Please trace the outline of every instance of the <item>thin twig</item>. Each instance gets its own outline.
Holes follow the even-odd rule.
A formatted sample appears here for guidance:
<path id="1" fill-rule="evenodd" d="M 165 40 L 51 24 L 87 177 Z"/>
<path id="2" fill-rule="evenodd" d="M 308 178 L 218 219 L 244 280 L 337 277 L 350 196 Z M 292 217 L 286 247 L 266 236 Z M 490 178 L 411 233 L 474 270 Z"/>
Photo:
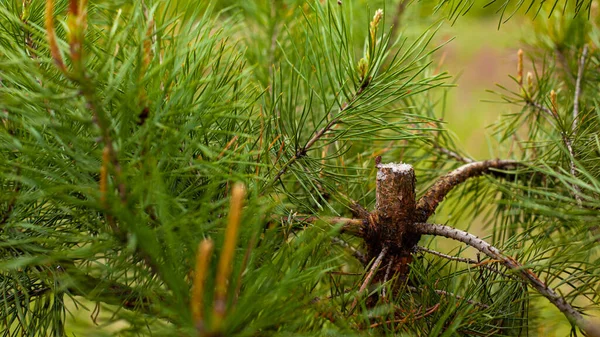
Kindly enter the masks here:
<path id="1" fill-rule="evenodd" d="M 438 179 L 419 200 L 417 204 L 417 215 L 418 221 L 423 222 L 427 220 L 435 211 L 438 205 L 453 188 L 470 178 L 479 176 L 491 172 L 491 169 L 498 169 L 505 170 L 514 169 L 520 164 L 516 161 L 510 160 L 497 160 L 499 159 L 468 163 L 458 168 Z"/>
<path id="2" fill-rule="evenodd" d="M 376 271 L 379 267 L 388 250 L 388 247 L 383 247 L 372 266 L 370 268 L 366 276 L 364 281 L 359 289 L 357 296 L 354 300 L 352 304 L 349 312 L 353 312 L 355 307 L 358 303 L 358 299 L 363 293 L 371 281 L 374 276 Z"/>
<path id="3" fill-rule="evenodd" d="M 578 72 L 576 82 L 574 101 L 572 131 L 576 130 L 578 124 L 579 112 L 579 100 L 581 92 L 581 82 L 583 75 L 583 73 L 588 52 L 588 45 L 584 45 L 582 53 L 579 63 Z"/>
<path id="4" fill-rule="evenodd" d="M 82 78 L 74 79 L 74 82 L 78 83 L 81 87 L 81 91 L 86 101 L 88 109 L 93 113 L 93 120 L 100 130 L 102 142 L 104 143 L 108 151 L 108 154 L 115 173 L 115 180 L 119 194 L 122 205 L 127 203 L 127 196 L 126 187 L 122 175 L 122 169 L 119 161 L 118 156 L 113 144 L 112 138 L 110 134 L 109 121 L 103 110 L 97 105 L 94 93 L 90 83 L 90 79 L 84 75 Z"/>
<path id="5" fill-rule="evenodd" d="M 103 109 L 101 104 L 97 104 L 97 98 L 95 94 L 95 89 L 93 81 L 88 75 L 84 66 L 83 58 L 81 54 L 81 47 L 83 44 L 84 32 L 87 22 L 87 18 L 86 5 L 80 8 L 76 6 L 69 6 L 70 15 L 79 16 L 77 29 L 81 30 L 79 37 L 71 37 L 71 58 L 74 64 L 74 70 L 70 72 L 66 67 L 60 54 L 56 40 L 52 17 L 46 19 L 46 27 L 53 57 L 57 66 L 62 72 L 66 78 L 79 86 L 81 93 L 85 100 L 88 109 L 92 112 L 94 125 L 95 123 L 100 131 L 100 137 L 103 142 L 114 171 L 114 178 L 119 194 L 120 200 L 123 205 L 127 205 L 127 192 L 125 182 L 122 176 L 122 169 L 111 137 L 110 118 Z M 160 275 L 158 267 L 149 254 L 138 247 L 137 252 L 154 274 Z M 107 219 L 113 230 L 116 237 L 123 243 L 127 242 L 126 233 L 119 228 L 113 221 L 115 221 L 111 214 L 107 214 Z M 53 8 L 47 9 L 46 15 L 53 16 Z M 54 0 L 47 0 L 47 6 L 53 7 Z M 75 4 L 74 0 L 70 4 Z"/>
<path id="6" fill-rule="evenodd" d="M 527 105 L 535 108 L 545 113 L 546 118 L 555 129 L 557 129 L 555 122 L 559 124 L 559 118 L 556 112 L 552 111 L 558 108 L 553 103 L 553 110 L 548 109 L 550 108 L 545 107 L 538 103 L 527 99 Z M 567 135 L 563 132 L 561 132 L 561 136 L 564 143 L 568 151 L 569 155 L 569 166 L 571 175 L 575 176 L 577 175 L 577 171 L 575 163 L 575 158 L 574 151 L 572 146 L 572 142 Z M 582 206 L 581 190 L 578 185 L 574 184 L 570 184 L 575 191 L 573 194 L 579 206 Z M 579 110 L 578 103 L 574 106 L 573 116 L 578 116 Z M 577 119 L 574 119 L 572 130 L 576 127 Z M 575 102 L 577 103 L 579 94 L 576 88 L 576 95 Z M 555 98 L 555 93 L 553 90 L 552 92 Z"/>
<path id="7" fill-rule="evenodd" d="M 385 274 L 383 283 L 385 284 L 388 281 L 391 270 L 393 259 L 390 259 L 387 266 Z M 382 297 L 384 298 L 388 297 L 386 295 L 386 287 L 384 286 L 382 290 Z"/>
<path id="8" fill-rule="evenodd" d="M 415 246 L 418 251 L 424 252 L 441 257 L 446 259 L 465 263 L 472 264 L 476 267 L 480 267 L 501 275 L 505 277 L 511 277 L 503 273 L 497 269 L 493 267 L 486 264 L 485 262 L 502 262 L 496 260 L 481 262 L 472 259 L 448 255 L 443 253 L 420 246 Z"/>
<path id="9" fill-rule="evenodd" d="M 462 242 L 480 251 L 493 259 L 501 260 L 504 265 L 516 273 L 542 295 L 545 297 L 565 315 L 571 323 L 576 325 L 585 331 L 595 331 L 597 327 L 584 319 L 581 313 L 575 309 L 562 297 L 542 281 L 530 270 L 511 257 L 504 255 L 500 250 L 481 239 L 467 232 L 444 225 L 423 223 L 416 223 L 411 227 L 416 233 L 442 236 Z"/>
<path id="10" fill-rule="evenodd" d="M 465 263 L 470 264 L 478 264 L 478 261 L 472 259 L 460 257 L 457 257 L 449 255 L 426 248 L 424 247 L 418 246 L 415 248 L 419 251 L 424 252 L 441 257 L 446 259 Z"/>
<path id="11" fill-rule="evenodd" d="M 575 178 L 577 171 L 575 164 L 575 154 L 572 146 L 572 142 L 568 135 L 563 131 L 561 131 L 561 137 L 568 151 L 569 155 L 569 162 L 570 172 Z M 555 91 L 551 90 L 550 96 L 552 107 L 552 114 L 557 124 L 555 125 L 560 125 L 560 119 L 558 115 L 558 110 L 557 95 Z M 580 187 L 573 183 L 571 186 L 575 191 L 573 194 L 579 206 L 583 204 L 580 196 L 581 192 Z"/>

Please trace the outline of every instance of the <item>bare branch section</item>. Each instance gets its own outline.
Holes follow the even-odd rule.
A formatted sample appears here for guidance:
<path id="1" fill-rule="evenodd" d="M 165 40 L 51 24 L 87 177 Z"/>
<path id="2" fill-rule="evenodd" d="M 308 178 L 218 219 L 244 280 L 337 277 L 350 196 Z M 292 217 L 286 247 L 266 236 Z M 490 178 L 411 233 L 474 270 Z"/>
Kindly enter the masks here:
<path id="1" fill-rule="evenodd" d="M 442 177 L 432 186 L 428 190 L 419 200 L 417 204 L 417 221 L 422 222 L 426 221 L 435 211 L 438 205 L 453 188 L 470 178 L 480 176 L 484 174 L 489 173 L 491 169 L 511 170 L 517 168 L 518 162 L 511 160 L 486 160 L 488 161 L 475 162 L 464 165 L 458 168 Z"/>
<path id="2" fill-rule="evenodd" d="M 572 324 L 576 325 L 591 336 L 599 336 L 594 332 L 599 331 L 598 327 L 584 319 L 581 313 L 575 309 L 562 297 L 550 288 L 531 271 L 512 258 L 503 254 L 500 250 L 481 239 L 467 232 L 447 226 L 435 224 L 417 223 L 412 227 L 417 233 L 441 236 L 456 240 L 464 243 L 478 250 L 493 259 L 500 260 L 507 268 L 511 269 L 560 310 L 569 320 Z"/>
<path id="3" fill-rule="evenodd" d="M 384 243 L 390 245 L 401 243 L 412 221 L 416 203 L 415 188 L 415 184 L 416 180 L 413 167 L 407 164 L 387 163 L 389 164 L 378 164 L 377 169 L 376 208 L 375 215 L 377 224 L 370 224 L 369 235 L 375 239 L 381 241 L 392 241 Z"/>

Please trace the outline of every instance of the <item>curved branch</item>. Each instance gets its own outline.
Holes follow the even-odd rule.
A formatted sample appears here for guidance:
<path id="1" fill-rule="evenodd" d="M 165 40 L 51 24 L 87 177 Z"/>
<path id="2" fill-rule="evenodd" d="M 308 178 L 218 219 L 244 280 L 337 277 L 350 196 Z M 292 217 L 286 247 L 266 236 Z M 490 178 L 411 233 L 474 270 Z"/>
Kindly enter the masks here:
<path id="1" fill-rule="evenodd" d="M 418 201 L 417 206 L 417 219 L 420 223 L 426 221 L 435 211 L 438 205 L 453 188 L 470 178 L 480 176 L 484 174 L 489 173 L 491 169 L 514 169 L 520 164 L 516 161 L 510 160 L 501 160 L 500 159 L 468 163 L 454 170 L 437 180 Z"/>
<path id="2" fill-rule="evenodd" d="M 584 319 L 581 313 L 575 309 L 562 297 L 542 281 L 530 270 L 526 268 L 516 260 L 503 254 L 500 250 L 481 239 L 467 232 L 448 226 L 436 224 L 416 223 L 412 228 L 417 234 L 425 234 L 441 236 L 462 242 L 476 249 L 494 259 L 500 260 L 506 267 L 512 270 L 516 273 L 531 286 L 546 298 L 564 314 L 572 324 L 576 325 L 583 330 L 590 336 L 598 336 L 599 327 Z"/>

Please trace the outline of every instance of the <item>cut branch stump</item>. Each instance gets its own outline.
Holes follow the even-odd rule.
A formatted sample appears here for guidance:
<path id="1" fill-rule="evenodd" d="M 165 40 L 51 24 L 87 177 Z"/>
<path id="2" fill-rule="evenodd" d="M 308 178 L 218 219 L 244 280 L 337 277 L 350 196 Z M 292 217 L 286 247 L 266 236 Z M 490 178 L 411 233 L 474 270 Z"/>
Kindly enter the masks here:
<path id="1" fill-rule="evenodd" d="M 376 205 L 375 209 L 370 215 L 364 233 L 364 238 L 367 245 L 369 260 L 378 256 L 382 249 L 388 249 L 388 259 L 393 267 L 392 272 L 402 277 L 408 274 L 408 265 L 412 260 L 412 253 L 421 235 L 414 234 L 410 227 L 415 222 L 416 200 L 415 186 L 416 182 L 414 170 L 412 166 L 408 164 L 387 163 L 389 164 L 377 164 L 377 176 Z M 375 280 L 380 281 L 384 279 L 386 273 L 382 270 L 377 273 Z"/>

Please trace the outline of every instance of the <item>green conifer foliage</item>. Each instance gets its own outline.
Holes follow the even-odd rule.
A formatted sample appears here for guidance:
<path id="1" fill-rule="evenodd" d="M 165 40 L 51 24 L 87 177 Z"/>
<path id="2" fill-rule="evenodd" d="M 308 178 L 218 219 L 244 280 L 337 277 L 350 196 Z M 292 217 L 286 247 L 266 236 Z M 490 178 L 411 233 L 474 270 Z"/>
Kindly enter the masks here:
<path id="1" fill-rule="evenodd" d="M 439 116 L 443 106 L 438 97 L 453 81 L 433 65 L 436 29 L 485 4 L 470 0 L 425 2 L 387 1 L 372 7 L 363 1 L 172 1 L 0 0 L 0 335 L 5 336 L 121 335 L 234 336 L 295 335 L 506 335 L 533 335 L 544 322 L 539 310 L 560 310 L 573 335 L 600 336 L 599 324 L 585 315 L 598 315 L 600 283 L 600 207 L 599 64 L 600 25 L 597 1 L 491 1 L 500 25 L 513 16 L 534 23 L 515 64 L 514 86 L 497 88 L 498 103 L 509 103 L 508 113 L 489 130 L 502 158 L 471 158 L 464 154 Z M 424 14 L 434 23 L 427 30 L 402 24 L 405 17 Z M 460 221 L 435 225 L 437 208 L 453 208 Z M 483 240 L 468 233 L 474 218 L 485 219 Z M 454 239 L 460 247 L 446 254 L 436 250 L 438 241 Z"/>

